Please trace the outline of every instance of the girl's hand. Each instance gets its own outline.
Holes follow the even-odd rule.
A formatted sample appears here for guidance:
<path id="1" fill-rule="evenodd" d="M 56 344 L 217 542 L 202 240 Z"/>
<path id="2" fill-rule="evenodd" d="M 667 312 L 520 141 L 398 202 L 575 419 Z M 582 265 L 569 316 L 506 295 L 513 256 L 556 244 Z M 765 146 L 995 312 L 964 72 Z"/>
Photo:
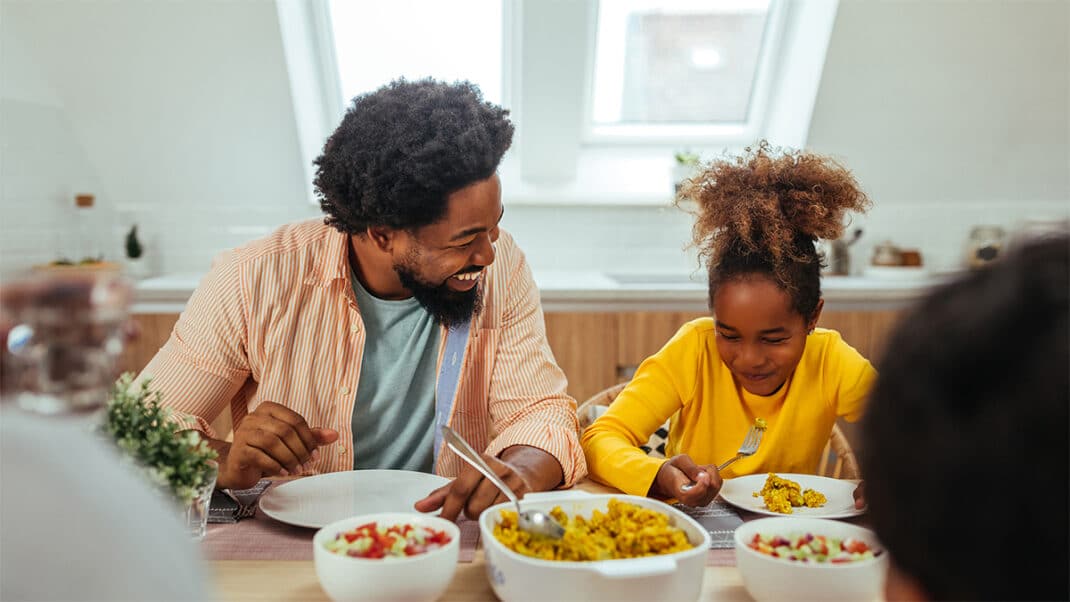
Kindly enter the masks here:
<path id="1" fill-rule="evenodd" d="M 686 505 L 699 507 L 709 504 L 716 496 L 722 485 L 722 480 L 715 465 L 698 466 L 686 453 L 672 457 L 662 465 L 648 493 L 649 497 L 674 498 Z"/>

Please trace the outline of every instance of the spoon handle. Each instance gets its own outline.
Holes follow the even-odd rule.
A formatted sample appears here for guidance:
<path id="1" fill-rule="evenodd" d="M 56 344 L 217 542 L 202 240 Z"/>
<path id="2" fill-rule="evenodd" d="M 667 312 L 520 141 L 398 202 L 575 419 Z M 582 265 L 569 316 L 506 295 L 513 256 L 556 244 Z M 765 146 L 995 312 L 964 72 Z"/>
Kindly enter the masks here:
<path id="1" fill-rule="evenodd" d="M 462 458 L 479 471 L 494 484 L 519 508 L 519 501 L 514 493 L 494 472 L 481 457 L 469 444 L 447 425 L 442 425 L 442 431 L 446 444 Z"/>

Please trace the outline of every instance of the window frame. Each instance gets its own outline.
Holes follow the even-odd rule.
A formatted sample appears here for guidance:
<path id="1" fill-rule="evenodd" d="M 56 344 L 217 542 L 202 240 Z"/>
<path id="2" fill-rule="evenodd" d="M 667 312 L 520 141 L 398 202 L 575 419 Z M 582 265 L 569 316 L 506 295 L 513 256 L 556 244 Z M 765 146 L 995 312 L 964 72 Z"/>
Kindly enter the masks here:
<path id="1" fill-rule="evenodd" d="M 744 145 L 760 137 L 767 116 L 770 93 L 776 68 L 776 58 L 782 44 L 786 17 L 785 0 L 770 0 L 766 27 L 763 31 L 758 63 L 746 121 L 731 124 L 693 123 L 686 124 L 602 125 L 594 123 L 594 98 L 598 29 L 598 9 L 602 1 L 591 2 L 591 26 L 588 42 L 584 119 L 582 139 L 586 146 L 641 145 L 673 145 L 677 146 Z"/>
<path id="2" fill-rule="evenodd" d="M 517 128 L 513 146 L 499 169 L 509 203 L 536 205 L 666 205 L 672 202 L 674 152 L 686 148 L 707 159 L 725 152 L 735 152 L 761 138 L 776 146 L 804 148 L 839 1 L 771 0 L 771 20 L 763 44 L 760 69 L 769 71 L 762 78 L 761 102 L 752 101 L 752 128 L 716 128 L 687 135 L 671 132 L 601 136 L 591 126 L 598 0 L 502 0 L 502 98 Z M 310 203 L 318 204 L 312 183 L 315 174 L 313 162 L 344 113 L 346 103 L 342 100 L 327 0 L 276 3 Z M 562 41 L 558 35 L 563 27 L 580 39 Z"/>

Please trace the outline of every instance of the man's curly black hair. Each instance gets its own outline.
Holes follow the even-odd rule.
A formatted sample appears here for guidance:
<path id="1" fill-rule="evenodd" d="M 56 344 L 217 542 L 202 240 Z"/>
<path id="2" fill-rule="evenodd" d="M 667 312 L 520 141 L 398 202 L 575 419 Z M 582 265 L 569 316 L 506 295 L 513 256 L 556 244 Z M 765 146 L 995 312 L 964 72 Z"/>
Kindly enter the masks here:
<path id="1" fill-rule="evenodd" d="M 403 77 L 375 91 L 354 98 L 341 123 L 325 144 L 322 155 L 316 159 L 317 173 L 314 182 L 327 224 L 345 233 L 359 234 L 376 225 L 400 229 L 411 229 L 433 223 L 445 214 L 448 195 L 475 182 L 492 177 L 512 140 L 513 126 L 507 117 L 508 111 L 484 100 L 478 87 L 466 81 L 449 84 L 427 79 L 407 82 Z"/>

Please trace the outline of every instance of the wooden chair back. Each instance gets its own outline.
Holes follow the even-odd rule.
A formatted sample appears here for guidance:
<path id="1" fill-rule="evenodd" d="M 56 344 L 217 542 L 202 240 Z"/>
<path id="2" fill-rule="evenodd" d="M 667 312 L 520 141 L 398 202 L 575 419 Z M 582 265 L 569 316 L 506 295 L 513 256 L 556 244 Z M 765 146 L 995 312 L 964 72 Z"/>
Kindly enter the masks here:
<path id="1" fill-rule="evenodd" d="M 819 475 L 840 479 L 861 479 L 861 473 L 857 459 L 846 437 L 838 425 L 834 425 L 829 440 L 826 444 L 818 470 Z"/>
<path id="2" fill-rule="evenodd" d="M 616 397 L 625 387 L 627 382 L 614 385 L 599 392 L 580 404 L 577 409 L 577 414 L 581 430 L 585 430 L 594 420 L 596 417 L 594 409 L 599 406 L 609 406 Z"/>

